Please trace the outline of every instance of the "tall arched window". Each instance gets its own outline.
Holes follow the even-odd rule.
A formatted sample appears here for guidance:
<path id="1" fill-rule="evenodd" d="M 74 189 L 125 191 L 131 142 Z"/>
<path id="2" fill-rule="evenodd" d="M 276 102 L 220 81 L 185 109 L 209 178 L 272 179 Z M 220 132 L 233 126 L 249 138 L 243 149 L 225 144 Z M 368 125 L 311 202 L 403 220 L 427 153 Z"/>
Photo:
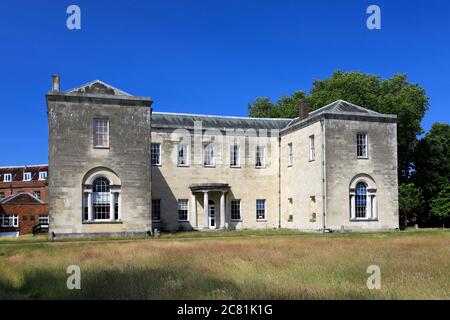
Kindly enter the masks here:
<path id="1" fill-rule="evenodd" d="M 367 185 L 363 182 L 359 182 L 356 186 L 355 195 L 356 199 L 355 200 L 355 208 L 356 218 L 366 218 L 367 216 Z"/>
<path id="2" fill-rule="evenodd" d="M 95 220 L 110 220 L 110 215 L 110 184 L 109 180 L 104 177 L 100 177 L 93 181 L 93 211 Z"/>
<path id="3" fill-rule="evenodd" d="M 350 218 L 352 221 L 361 220 L 378 220 L 377 206 L 376 195 L 377 190 L 376 188 L 375 181 L 369 175 L 365 174 L 359 174 L 353 178 L 350 184 L 350 191 L 349 195 L 350 199 Z"/>
<path id="4" fill-rule="evenodd" d="M 83 208 L 82 217 L 84 223 L 93 223 L 98 222 L 105 223 L 105 221 L 119 222 L 122 220 L 121 199 L 121 182 L 118 176 L 111 170 L 103 167 L 99 167 L 91 170 L 87 173 L 83 180 L 83 200 L 82 204 Z"/>

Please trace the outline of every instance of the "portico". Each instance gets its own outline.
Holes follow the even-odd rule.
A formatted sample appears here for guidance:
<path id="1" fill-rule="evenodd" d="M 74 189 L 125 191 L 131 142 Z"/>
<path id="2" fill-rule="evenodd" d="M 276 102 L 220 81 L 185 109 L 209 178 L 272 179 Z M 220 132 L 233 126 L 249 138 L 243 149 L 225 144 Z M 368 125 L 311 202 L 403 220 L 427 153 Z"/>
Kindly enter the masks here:
<path id="1" fill-rule="evenodd" d="M 226 195 L 229 189 L 228 184 L 220 183 L 206 183 L 204 184 L 192 184 L 190 187 L 192 193 L 191 206 L 191 221 L 193 225 L 193 228 L 198 229 L 202 227 L 197 224 L 199 223 L 197 205 L 197 195 L 202 196 L 203 208 L 203 229 L 209 230 L 222 229 L 227 229 L 226 214 Z M 219 215 L 219 219 L 217 215 L 217 207 L 214 198 L 217 198 L 218 193 L 220 198 Z M 219 220 L 219 225 L 216 221 Z"/>

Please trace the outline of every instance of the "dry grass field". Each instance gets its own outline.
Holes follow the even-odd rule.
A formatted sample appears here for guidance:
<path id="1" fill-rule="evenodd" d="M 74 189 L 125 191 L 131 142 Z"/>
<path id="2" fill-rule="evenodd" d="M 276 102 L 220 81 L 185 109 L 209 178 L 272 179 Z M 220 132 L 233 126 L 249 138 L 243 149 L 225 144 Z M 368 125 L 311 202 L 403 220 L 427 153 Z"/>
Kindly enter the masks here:
<path id="1" fill-rule="evenodd" d="M 430 231 L 352 234 L 300 234 L 290 231 L 204 233 L 165 235 L 160 239 L 109 240 L 48 242 L 44 239 L 0 240 L 0 299 L 30 298 L 47 299 L 209 299 L 450 299 L 450 231 Z M 81 269 L 81 290 L 68 290 L 66 286 L 67 275 L 66 268 L 70 265 L 78 265 Z M 366 285 L 368 275 L 366 271 L 369 265 L 378 265 L 381 270 L 381 290 L 369 290 Z"/>

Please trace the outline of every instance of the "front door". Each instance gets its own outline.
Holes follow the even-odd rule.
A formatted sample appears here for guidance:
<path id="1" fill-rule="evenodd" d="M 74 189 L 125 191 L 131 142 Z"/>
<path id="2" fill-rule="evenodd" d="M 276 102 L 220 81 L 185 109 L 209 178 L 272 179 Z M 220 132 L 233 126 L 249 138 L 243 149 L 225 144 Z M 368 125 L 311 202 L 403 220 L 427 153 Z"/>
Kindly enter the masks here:
<path id="1" fill-rule="evenodd" d="M 208 202 L 208 210 L 209 224 L 209 228 L 211 229 L 215 229 L 216 227 L 215 210 L 215 205 L 214 201 L 210 200 Z"/>

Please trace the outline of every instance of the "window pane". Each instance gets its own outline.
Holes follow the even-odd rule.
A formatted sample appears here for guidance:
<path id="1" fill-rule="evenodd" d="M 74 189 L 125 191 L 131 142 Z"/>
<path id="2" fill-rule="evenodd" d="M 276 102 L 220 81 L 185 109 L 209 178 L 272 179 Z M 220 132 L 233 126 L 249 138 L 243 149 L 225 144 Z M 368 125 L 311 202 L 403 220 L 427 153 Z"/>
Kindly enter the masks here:
<path id="1" fill-rule="evenodd" d="M 151 164 L 154 165 L 161 165 L 160 150 L 161 145 L 158 143 L 152 143 L 151 146 Z"/>
<path id="2" fill-rule="evenodd" d="M 365 183 L 361 182 L 357 184 L 356 189 L 355 202 L 355 206 L 356 218 L 365 218 L 366 216 L 367 202 L 367 187 Z"/>
<path id="3" fill-rule="evenodd" d="M 94 119 L 94 146 L 99 147 L 108 147 L 109 145 L 109 121 L 104 119 Z"/>
<path id="4" fill-rule="evenodd" d="M 152 220 L 155 221 L 160 221 L 161 207 L 161 200 L 159 199 L 153 199 L 152 202 Z"/>
<path id="5" fill-rule="evenodd" d="M 110 219 L 110 184 L 108 179 L 102 177 L 96 179 L 93 184 L 93 191 L 92 195 L 93 199 L 93 207 L 94 219 L 103 220 Z"/>
<path id="6" fill-rule="evenodd" d="M 263 199 L 258 199 L 256 202 L 256 209 L 257 219 L 260 220 L 264 220 L 265 218 L 265 200 Z"/>
<path id="7" fill-rule="evenodd" d="M 240 208 L 240 200 L 232 200 L 231 203 L 231 219 L 234 220 L 239 220 L 241 219 Z"/>
<path id="8" fill-rule="evenodd" d="M 179 201 L 178 199 L 178 217 L 179 221 L 187 221 L 188 219 L 188 200 L 184 199 L 180 199 Z"/>

